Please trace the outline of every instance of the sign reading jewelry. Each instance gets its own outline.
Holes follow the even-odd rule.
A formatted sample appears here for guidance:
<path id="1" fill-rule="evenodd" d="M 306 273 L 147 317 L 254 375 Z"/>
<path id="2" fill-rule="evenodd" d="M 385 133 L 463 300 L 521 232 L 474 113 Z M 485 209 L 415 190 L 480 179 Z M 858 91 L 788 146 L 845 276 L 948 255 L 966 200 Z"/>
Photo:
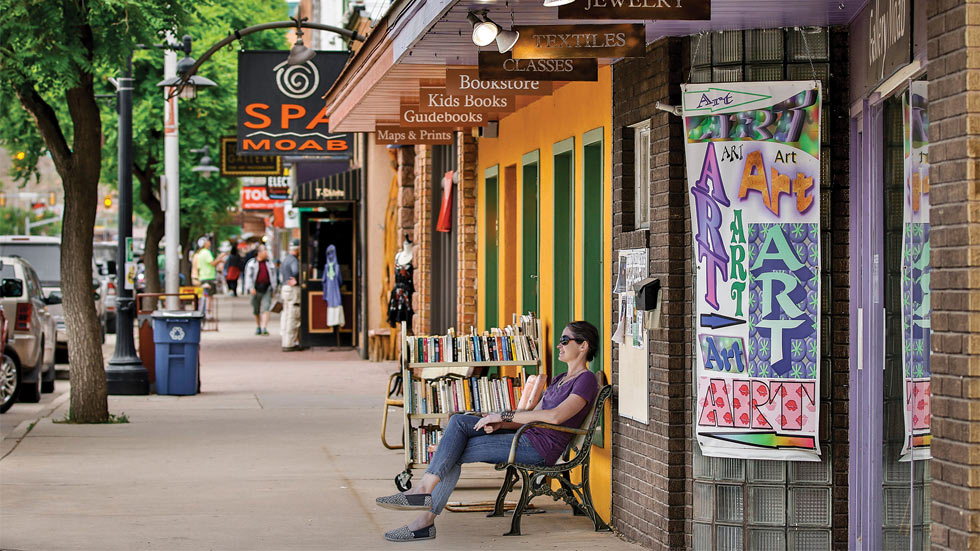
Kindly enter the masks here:
<path id="1" fill-rule="evenodd" d="M 634 20 L 709 20 L 711 16 L 710 0 L 581 0 L 567 5 L 560 6 L 558 10 L 558 19 L 578 19 L 601 20 L 605 19 Z"/>
<path id="2" fill-rule="evenodd" d="M 819 81 L 767 82 L 686 85 L 682 87 L 687 169 L 696 272 L 696 432 L 703 455 L 778 460 L 819 461 L 820 273 L 820 143 L 821 91 Z"/>
<path id="3" fill-rule="evenodd" d="M 291 66 L 286 63 L 287 51 L 250 51 L 238 53 L 238 153 L 252 155 L 308 155 L 342 157 L 350 157 L 353 143 L 352 134 L 330 133 L 328 125 L 329 120 L 322 97 L 337 78 L 348 58 L 347 52 L 318 52 L 312 60 L 300 65 Z"/>

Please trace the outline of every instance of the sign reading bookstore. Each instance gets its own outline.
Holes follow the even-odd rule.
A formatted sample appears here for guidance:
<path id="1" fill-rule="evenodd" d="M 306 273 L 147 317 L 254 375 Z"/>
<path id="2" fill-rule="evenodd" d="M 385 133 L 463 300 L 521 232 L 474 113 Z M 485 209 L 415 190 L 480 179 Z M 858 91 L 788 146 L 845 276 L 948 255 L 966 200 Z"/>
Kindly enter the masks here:
<path id="1" fill-rule="evenodd" d="M 696 271 L 696 435 L 705 456 L 779 460 L 819 461 L 820 304 L 820 140 L 821 90 L 819 81 L 704 84 L 682 86 L 687 171 Z"/>
<path id="2" fill-rule="evenodd" d="M 351 134 L 330 132 L 328 115 L 322 98 L 336 80 L 348 58 L 348 53 L 319 51 L 313 59 L 301 65 L 287 65 L 288 51 L 247 51 L 238 53 L 238 153 L 252 155 L 280 155 L 349 158 L 352 152 L 353 139 Z"/>

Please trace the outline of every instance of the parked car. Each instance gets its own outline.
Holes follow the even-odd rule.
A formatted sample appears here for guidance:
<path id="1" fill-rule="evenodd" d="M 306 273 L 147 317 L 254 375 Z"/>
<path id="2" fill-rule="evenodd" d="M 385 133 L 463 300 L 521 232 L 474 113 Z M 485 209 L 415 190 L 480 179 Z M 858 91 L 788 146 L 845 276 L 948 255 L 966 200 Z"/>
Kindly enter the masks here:
<path id="1" fill-rule="evenodd" d="M 16 256 L 26 259 L 34 268 L 42 281 L 44 297 L 55 293 L 61 297 L 61 268 L 60 263 L 61 247 L 60 238 L 44 236 L 2 236 L 0 240 L 0 256 Z M 55 318 L 57 330 L 56 349 L 57 360 L 63 363 L 68 361 L 68 348 L 67 327 L 65 323 L 62 306 L 59 301 L 50 308 L 51 313 Z M 105 316 L 104 292 L 100 292 L 101 285 L 97 278 L 93 261 L 93 297 L 104 339 Z"/>
<path id="2" fill-rule="evenodd" d="M 95 242 L 93 246 L 93 260 L 96 264 L 97 276 L 100 282 L 100 293 L 103 297 L 105 309 L 105 333 L 115 333 L 116 302 L 117 290 L 116 256 L 118 245 L 114 242 Z"/>
<path id="3" fill-rule="evenodd" d="M 6 353 L 5 349 L 8 337 L 8 326 L 6 316 L 2 304 L 0 304 L 0 413 L 6 412 L 13 404 L 16 400 L 16 395 L 18 375 L 16 363 Z M 2 290 L 2 285 L 0 285 L 0 290 Z"/>
<path id="4" fill-rule="evenodd" d="M 49 305 L 60 304 L 60 295 L 55 293 L 48 295 L 44 294 L 41 282 L 32 266 L 23 258 L 3 256 L 0 260 L 0 306 L 12 315 L 13 322 L 8 343 L 4 350 L 2 370 L 10 370 L 10 361 L 15 365 L 16 377 L 11 381 L 4 377 L 4 397 L 9 401 L 2 406 L 9 408 L 14 397 L 25 402 L 39 402 L 42 392 L 53 392 L 55 384 L 55 348 L 56 330 L 54 317 L 49 310 Z M 8 383 L 13 383 L 13 389 L 9 388 Z"/>

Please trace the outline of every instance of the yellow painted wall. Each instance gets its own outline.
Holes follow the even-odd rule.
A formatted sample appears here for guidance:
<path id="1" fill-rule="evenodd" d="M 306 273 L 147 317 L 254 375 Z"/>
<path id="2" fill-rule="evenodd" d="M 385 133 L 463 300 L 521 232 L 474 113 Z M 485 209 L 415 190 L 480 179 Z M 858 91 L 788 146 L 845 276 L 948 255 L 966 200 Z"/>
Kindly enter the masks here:
<path id="1" fill-rule="evenodd" d="M 553 144 L 574 136 L 575 202 L 575 318 L 581 318 L 584 308 L 584 292 L 603 292 L 605 311 L 602 330 L 605 340 L 602 344 L 603 364 L 607 379 L 611 381 L 611 344 L 612 324 L 610 312 L 612 251 L 611 90 L 611 68 L 601 67 L 597 82 L 573 82 L 500 120 L 498 139 L 480 138 L 478 145 L 478 176 L 480 184 L 478 198 L 479 281 L 486 281 L 484 252 L 486 245 L 484 175 L 488 168 L 498 166 L 500 171 L 498 182 L 500 202 L 498 212 L 514 208 L 520 225 L 520 204 L 504 205 L 503 180 L 505 166 L 516 164 L 518 168 L 518 202 L 522 196 L 522 183 L 521 159 L 524 154 L 538 150 L 540 154 L 539 169 L 540 232 L 539 243 L 539 314 L 545 326 L 545 347 L 549 361 L 554 355 L 554 334 L 562 329 L 551 327 L 554 304 L 553 291 L 554 238 L 553 231 Z M 602 290 L 583 290 L 583 206 L 584 186 L 582 177 L 583 133 L 603 127 L 604 168 L 603 237 L 604 286 Z M 609 520 L 611 511 L 611 407 L 607 407 L 604 421 L 605 431 L 605 447 L 592 449 L 591 483 L 595 506 L 604 519 Z M 502 238 L 498 258 L 500 285 L 507 281 Z M 481 285 L 478 300 L 478 321 L 483 329 L 485 290 Z M 498 289 L 500 313 L 506 312 L 503 289 Z M 519 264 L 522 257 L 518 249 L 516 257 Z M 522 247 L 520 235 L 516 246 Z M 499 224 L 505 223 L 501 214 Z"/>

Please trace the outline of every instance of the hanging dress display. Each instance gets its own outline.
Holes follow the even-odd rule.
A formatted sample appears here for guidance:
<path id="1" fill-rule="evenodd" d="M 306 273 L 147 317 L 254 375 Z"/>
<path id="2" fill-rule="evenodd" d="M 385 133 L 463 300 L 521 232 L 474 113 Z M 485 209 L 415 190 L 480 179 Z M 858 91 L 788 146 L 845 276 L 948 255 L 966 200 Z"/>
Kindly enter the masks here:
<path id="1" fill-rule="evenodd" d="M 326 303 L 327 308 L 326 317 L 326 326 L 341 326 L 345 325 L 345 319 L 340 289 L 342 281 L 339 265 L 337 261 L 336 250 L 335 246 L 331 244 L 326 248 L 326 259 L 323 271 L 322 285 L 323 289 L 323 299 Z"/>
<path id="2" fill-rule="evenodd" d="M 390 326 L 395 327 L 402 321 L 406 321 L 410 327 L 414 312 L 412 308 L 412 296 L 414 292 L 413 274 L 414 268 L 411 262 L 404 264 L 399 264 L 395 262 L 395 283 L 391 293 L 388 308 L 388 321 Z"/>

